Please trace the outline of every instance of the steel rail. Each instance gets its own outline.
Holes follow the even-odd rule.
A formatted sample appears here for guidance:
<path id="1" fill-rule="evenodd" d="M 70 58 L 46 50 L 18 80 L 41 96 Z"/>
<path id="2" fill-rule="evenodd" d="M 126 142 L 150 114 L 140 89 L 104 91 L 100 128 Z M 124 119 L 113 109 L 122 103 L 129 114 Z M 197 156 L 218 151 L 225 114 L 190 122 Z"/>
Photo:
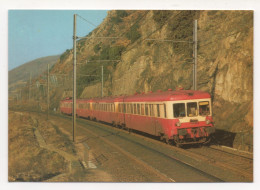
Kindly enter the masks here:
<path id="1" fill-rule="evenodd" d="M 207 173 L 195 167 L 190 164 L 179 159 L 175 157 L 167 155 L 164 153 L 156 150 L 152 148 L 150 148 L 140 143 L 134 141 L 128 138 L 126 138 L 119 135 L 121 134 L 115 133 L 112 134 L 124 140 L 126 140 L 132 143 L 142 147 L 148 150 L 158 154 L 176 162 L 179 164 L 192 169 L 192 170 L 197 172 L 207 178 L 217 182 L 223 182 L 225 181 L 217 177 Z M 93 127 L 98 128 L 103 131 L 105 131 L 110 133 L 112 132 L 104 128 L 102 128 L 97 124 L 101 124 L 102 126 L 102 123 L 98 123 L 90 121 L 93 123 L 87 122 L 87 124 Z M 78 122 L 85 125 L 87 120 L 78 119 Z M 112 126 L 111 128 L 113 129 Z M 123 130 L 118 130 L 121 131 Z M 105 125 L 104 123 L 103 125 Z"/>

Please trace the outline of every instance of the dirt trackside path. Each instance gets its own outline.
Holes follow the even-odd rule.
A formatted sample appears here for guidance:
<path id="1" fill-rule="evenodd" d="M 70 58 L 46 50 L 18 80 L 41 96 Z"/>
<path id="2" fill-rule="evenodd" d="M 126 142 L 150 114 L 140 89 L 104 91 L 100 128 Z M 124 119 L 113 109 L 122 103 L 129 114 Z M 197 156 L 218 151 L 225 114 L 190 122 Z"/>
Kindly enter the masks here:
<path id="1" fill-rule="evenodd" d="M 54 126 L 43 117 L 37 114 L 22 112 L 17 112 L 9 111 L 9 124 L 8 131 L 9 147 L 8 145 L 9 172 L 8 177 L 10 181 L 45 181 L 51 179 L 55 176 L 63 175 L 72 171 L 71 166 L 80 168 L 76 155 L 76 151 L 74 146 L 69 139 L 67 135 L 63 134 L 56 126 Z"/>

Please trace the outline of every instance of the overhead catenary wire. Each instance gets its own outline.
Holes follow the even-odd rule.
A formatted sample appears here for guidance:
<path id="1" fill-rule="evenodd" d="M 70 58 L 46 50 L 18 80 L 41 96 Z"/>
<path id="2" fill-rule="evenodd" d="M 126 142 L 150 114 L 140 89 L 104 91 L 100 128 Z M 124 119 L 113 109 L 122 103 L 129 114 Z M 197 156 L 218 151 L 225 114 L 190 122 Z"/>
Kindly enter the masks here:
<path id="1" fill-rule="evenodd" d="M 90 24 L 95 27 L 99 27 L 98 26 L 94 24 L 90 21 L 83 17 L 78 14 L 76 14 L 78 17 Z"/>

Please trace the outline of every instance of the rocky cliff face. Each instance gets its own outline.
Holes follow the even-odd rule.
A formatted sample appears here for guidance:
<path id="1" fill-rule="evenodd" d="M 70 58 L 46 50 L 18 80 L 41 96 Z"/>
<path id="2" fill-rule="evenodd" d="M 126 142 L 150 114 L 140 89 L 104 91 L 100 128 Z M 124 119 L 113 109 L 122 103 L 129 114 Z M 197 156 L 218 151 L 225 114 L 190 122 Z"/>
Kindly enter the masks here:
<path id="1" fill-rule="evenodd" d="M 192 89 L 193 46 L 192 41 L 194 19 L 198 19 L 198 89 L 212 93 L 215 122 L 217 128 L 233 132 L 239 132 L 248 134 L 248 140 L 252 139 L 253 123 L 253 11 L 110 11 L 103 23 L 87 36 L 121 37 L 113 39 L 90 39 L 78 41 L 77 56 L 79 64 L 78 68 L 78 93 L 82 98 L 87 97 L 100 96 L 100 66 L 104 64 L 104 95 L 132 94 L 136 92 L 145 92 L 159 90 L 175 89 L 179 85 L 187 89 Z M 63 68 L 72 71 L 72 51 L 68 50 L 61 57 L 60 61 L 51 72 L 64 72 Z M 79 74 L 92 75 L 88 77 Z"/>

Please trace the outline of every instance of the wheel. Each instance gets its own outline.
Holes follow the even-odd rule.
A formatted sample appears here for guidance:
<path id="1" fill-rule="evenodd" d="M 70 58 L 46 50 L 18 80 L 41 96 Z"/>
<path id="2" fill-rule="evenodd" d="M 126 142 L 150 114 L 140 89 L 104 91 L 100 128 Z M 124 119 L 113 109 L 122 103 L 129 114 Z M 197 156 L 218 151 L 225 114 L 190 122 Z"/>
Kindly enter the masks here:
<path id="1" fill-rule="evenodd" d="M 176 143 L 176 147 L 178 148 L 182 148 L 182 144 L 178 143 Z"/>
<path id="2" fill-rule="evenodd" d="M 168 137 L 164 137 L 164 142 L 167 144 L 169 144 L 169 141 Z"/>

